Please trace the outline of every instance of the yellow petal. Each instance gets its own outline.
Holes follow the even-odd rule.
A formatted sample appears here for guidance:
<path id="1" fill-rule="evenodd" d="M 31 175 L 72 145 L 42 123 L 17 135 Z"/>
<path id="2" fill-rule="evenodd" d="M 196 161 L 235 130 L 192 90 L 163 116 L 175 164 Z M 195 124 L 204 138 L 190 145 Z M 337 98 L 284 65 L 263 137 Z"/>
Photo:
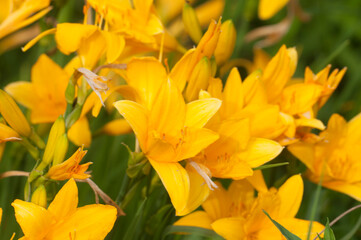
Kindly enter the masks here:
<path id="1" fill-rule="evenodd" d="M 284 217 L 290 218 L 294 217 L 297 213 L 301 204 L 303 193 L 303 181 L 301 176 L 299 175 L 295 175 L 291 177 L 279 188 L 278 193 L 279 198 L 280 196 L 281 204 L 279 212 L 279 218 L 286 218 Z"/>
<path id="2" fill-rule="evenodd" d="M 102 129 L 100 131 L 103 133 L 114 136 L 126 134 L 132 132 L 132 129 L 128 123 L 125 119 L 118 119 L 111 121 L 104 125 Z"/>
<path id="3" fill-rule="evenodd" d="M 1 115 L 5 118 L 6 122 L 18 133 L 23 136 L 27 137 L 31 134 L 31 130 L 30 126 L 25 117 L 18 106 L 15 102 L 7 93 L 0 89 L 0 111 Z"/>
<path id="4" fill-rule="evenodd" d="M 34 91 L 33 85 L 32 83 L 23 81 L 19 81 L 11 83 L 5 87 L 5 91 L 7 92 L 17 100 L 17 102 L 26 107 L 30 109 L 33 109 L 36 104 L 37 96 L 33 94 L 35 90 Z"/>
<path id="5" fill-rule="evenodd" d="M 294 218 L 287 218 L 280 220 L 279 223 L 292 233 L 299 237 L 303 240 L 306 240 L 307 238 L 309 227 L 310 222 L 311 221 Z M 312 226 L 310 239 L 313 239 L 317 237 L 317 233 L 320 233 L 325 227 L 321 224 L 318 222 L 313 222 Z"/>
<path id="6" fill-rule="evenodd" d="M 237 69 L 238 68 L 233 68 L 230 73 L 225 86 L 223 94 L 223 106 L 221 110 L 223 116 L 226 118 L 242 110 L 244 102 L 244 96 L 242 82 L 241 78 Z"/>
<path id="7" fill-rule="evenodd" d="M 209 194 L 210 190 L 207 184 L 204 179 L 191 165 L 187 164 L 186 169 L 187 172 L 189 177 L 190 185 L 190 191 L 188 200 L 185 209 L 176 213 L 180 216 L 186 215 L 199 207 L 207 198 Z M 210 222 L 207 222 L 207 224 L 210 224 Z M 210 225 L 207 227 L 210 228 Z"/>
<path id="8" fill-rule="evenodd" d="M 240 218 L 234 218 L 226 218 L 220 219 L 212 223 L 212 227 L 215 232 L 226 239 L 232 240 L 236 240 L 243 239 L 246 237 L 243 227 L 244 223 L 244 219 Z"/>
<path id="9" fill-rule="evenodd" d="M 277 54 L 271 59 L 263 73 L 262 80 L 266 89 L 269 102 L 275 102 L 280 95 L 283 89 L 286 84 L 290 79 L 291 75 L 291 70 L 294 68 L 291 64 L 291 59 L 288 53 L 287 49 L 284 44 L 279 50 Z"/>
<path id="10" fill-rule="evenodd" d="M 98 29 L 97 27 L 93 25 L 89 25 L 70 23 L 61 23 L 57 25 L 57 30 L 55 34 L 55 39 L 57 43 L 59 49 L 65 54 L 69 54 L 79 49 L 80 45 L 81 45 L 83 40 L 86 39 L 92 35 Z"/>
<path id="11" fill-rule="evenodd" d="M 288 150 L 296 157 L 306 165 L 309 170 L 314 171 L 314 161 L 315 155 L 314 144 L 301 142 L 299 143 L 292 144 L 288 146 Z"/>
<path id="12" fill-rule="evenodd" d="M 214 98 L 206 98 L 208 99 L 204 99 L 190 102 L 186 106 L 186 115 L 185 126 L 187 126 L 197 128 L 202 128 L 213 116 L 218 110 L 221 106 L 222 102 L 218 99 Z"/>
<path id="13" fill-rule="evenodd" d="M 91 35 L 84 41 L 83 40 L 79 46 L 78 53 L 84 68 L 93 69 L 102 56 L 106 49 L 106 40 L 100 31 L 96 31 Z M 92 25 L 88 25 L 86 26 L 90 26 Z"/>
<path id="14" fill-rule="evenodd" d="M 244 80 L 243 85 L 243 90 L 245 95 L 244 97 L 245 105 L 252 104 L 267 104 L 267 97 L 265 89 L 262 81 L 261 80 L 261 71 L 256 71 L 252 73 Z"/>
<path id="15" fill-rule="evenodd" d="M 281 111 L 287 113 L 291 115 L 300 114 L 305 112 L 312 108 L 312 107 L 318 100 L 321 94 L 322 90 L 323 90 L 321 86 L 314 84 L 306 84 L 301 83 L 297 84 L 294 84 L 285 88 L 282 93 L 281 99 L 280 101 Z"/>
<path id="16" fill-rule="evenodd" d="M 82 117 L 72 125 L 68 131 L 68 136 L 69 140 L 75 144 L 75 145 L 80 146 L 84 145 L 85 147 L 89 147 L 91 143 L 91 133 L 88 120 L 86 116 Z"/>
<path id="17" fill-rule="evenodd" d="M 215 164 L 209 163 L 210 164 L 206 163 L 204 164 L 211 170 L 212 174 L 214 177 L 223 178 L 231 178 L 236 180 L 245 178 L 250 176 L 254 173 L 253 172 L 249 164 L 235 155 L 232 155 L 229 160 L 222 161 L 218 161 L 220 162 Z"/>
<path id="18" fill-rule="evenodd" d="M 138 139 L 141 147 L 143 151 L 145 151 L 148 127 L 148 123 L 147 110 L 141 105 L 137 103 L 131 101 L 125 100 L 120 100 L 122 101 L 115 102 L 114 105 L 115 107 L 118 111 L 127 121 L 132 128 Z"/>
<path id="19" fill-rule="evenodd" d="M 349 121 L 347 125 L 348 125 L 348 141 L 352 143 L 356 143 L 361 141 L 361 114 L 358 114 Z"/>
<path id="20" fill-rule="evenodd" d="M 212 230 L 212 229 L 211 225 L 213 221 L 212 221 L 207 213 L 203 211 L 196 211 L 184 217 L 183 217 L 176 222 L 175 221 L 174 225 L 179 226 L 190 226 L 199 227 Z"/>
<path id="21" fill-rule="evenodd" d="M 216 133 L 208 129 L 203 128 L 201 129 L 195 129 L 189 128 L 191 129 L 185 130 L 188 131 L 188 137 L 186 137 L 184 142 L 181 147 L 180 153 L 181 153 L 180 159 L 185 159 L 193 157 L 212 143 L 216 141 L 219 137 L 220 136 Z"/>
<path id="22" fill-rule="evenodd" d="M 254 171 L 252 176 L 246 178 L 247 181 L 259 192 L 267 192 L 268 190 L 268 188 L 266 184 L 261 170 L 257 170 L 255 171 Z"/>
<path id="23" fill-rule="evenodd" d="M 33 203 L 27 202 L 17 199 L 11 204 L 14 208 L 15 212 L 15 216 L 17 221 L 21 227 L 24 235 L 30 239 L 42 239 L 47 233 L 50 230 L 51 226 L 54 222 L 54 220 L 50 212 L 49 212 L 44 208 L 37 205 Z"/>
<path id="24" fill-rule="evenodd" d="M 217 188 L 210 192 L 210 194 L 207 200 L 202 204 L 202 208 L 204 209 L 211 219 L 213 221 L 214 221 L 221 218 L 227 217 L 229 213 L 230 201 L 228 200 L 230 200 L 227 196 L 227 191 L 225 190 L 220 182 L 216 182 L 218 188 Z"/>
<path id="25" fill-rule="evenodd" d="M 102 33 L 106 40 L 107 46 L 107 62 L 110 63 L 116 61 L 124 49 L 125 43 L 124 37 L 122 35 L 104 31 L 102 31 Z"/>
<path id="26" fill-rule="evenodd" d="M 59 191 L 50 205 L 49 204 L 48 211 L 58 220 L 65 219 L 71 215 L 75 213 L 78 203 L 78 189 L 74 180 L 75 179 L 70 179 Z"/>
<path id="27" fill-rule="evenodd" d="M 4 124 L 0 123 L 0 143 L 1 143 L 9 141 L 14 141 L 21 140 L 21 139 L 18 133 L 16 132 L 11 128 Z"/>
<path id="28" fill-rule="evenodd" d="M 189 49 L 184 55 L 175 65 L 172 69 L 170 74 L 170 78 L 175 82 L 179 90 L 182 92 L 190 76 L 191 72 L 194 67 L 193 62 L 195 49 Z"/>
<path id="29" fill-rule="evenodd" d="M 340 192 L 345 194 L 357 200 L 357 201 L 361 201 L 361 184 L 359 183 L 353 183 L 355 184 L 344 182 L 346 181 L 342 181 L 334 180 L 336 181 L 331 181 L 323 182 L 323 186 L 332 190 Z"/>
<path id="30" fill-rule="evenodd" d="M 260 166 L 269 161 L 273 159 L 279 155 L 283 149 L 281 145 L 274 141 L 266 139 L 259 138 L 255 138 L 251 140 L 249 144 L 245 150 L 238 154 L 237 154 L 240 159 L 242 159 L 248 163 L 252 168 Z"/>
<path id="31" fill-rule="evenodd" d="M 263 20 L 266 20 L 270 18 L 276 14 L 279 11 L 287 4 L 289 0 L 276 0 L 272 1 L 266 0 L 260 0 L 258 11 L 259 18 Z"/>
<path id="32" fill-rule="evenodd" d="M 47 235 L 45 239 L 60 240 L 68 239 L 85 240 L 93 240 L 104 239 L 109 232 L 112 228 L 115 222 L 117 214 L 117 211 L 115 207 L 109 205 L 93 204 L 94 205 L 89 205 L 79 208 L 61 224 L 60 224 Z"/>
<path id="33" fill-rule="evenodd" d="M 170 197 L 171 201 L 173 205 L 176 210 L 176 215 L 184 210 L 186 206 L 188 200 L 190 188 L 190 181 L 187 173 L 185 169 L 178 163 L 166 163 L 154 161 L 150 159 L 150 162 L 158 174 L 160 178 Z"/>
<path id="34" fill-rule="evenodd" d="M 155 100 L 158 96 L 159 90 L 162 85 L 166 82 L 167 76 L 165 69 L 162 65 L 157 59 L 149 57 L 143 58 L 136 58 L 129 62 L 127 66 L 127 81 L 128 85 L 138 90 L 142 100 L 142 104 L 146 106 L 150 110 Z"/>
<path id="35" fill-rule="evenodd" d="M 308 127 L 315 128 L 320 130 L 324 130 L 326 128 L 324 124 L 320 120 L 312 118 L 312 119 L 301 118 L 299 119 L 295 119 L 296 128 L 297 127 Z"/>
<path id="36" fill-rule="evenodd" d="M 179 135 L 180 131 L 184 126 L 185 119 L 186 113 L 186 106 L 182 95 L 179 90 L 171 80 L 169 80 L 165 83 L 164 83 L 159 92 L 157 97 L 154 102 L 150 112 L 149 125 L 159 133 L 168 135 L 175 136 Z"/>

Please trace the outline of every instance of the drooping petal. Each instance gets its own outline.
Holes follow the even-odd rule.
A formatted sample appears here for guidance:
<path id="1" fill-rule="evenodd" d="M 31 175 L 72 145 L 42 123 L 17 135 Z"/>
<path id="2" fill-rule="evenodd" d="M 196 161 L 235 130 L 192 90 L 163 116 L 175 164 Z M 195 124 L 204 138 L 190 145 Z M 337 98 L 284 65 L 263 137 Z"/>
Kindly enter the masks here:
<path id="1" fill-rule="evenodd" d="M 199 227 L 212 230 L 212 229 L 211 225 L 213 221 L 212 221 L 207 213 L 203 211 L 196 211 L 184 217 L 183 217 L 176 222 L 175 221 L 174 225 L 179 226 L 192 226 Z"/>
<path id="2" fill-rule="evenodd" d="M 78 189 L 74 180 L 75 179 L 70 179 L 59 191 L 52 202 L 51 203 L 48 208 L 48 211 L 53 214 L 54 217 L 58 220 L 65 219 L 75 213 L 78 203 Z"/>
<path id="3" fill-rule="evenodd" d="M 244 239 L 246 236 L 243 228 L 244 220 L 243 218 L 238 218 L 234 217 L 232 218 L 223 218 L 216 221 L 212 223 L 212 227 L 215 232 L 225 238 L 225 239 L 234 240 Z"/>
<path id="4" fill-rule="evenodd" d="M 121 115 L 126 119 L 136 135 L 139 141 L 143 151 L 145 151 L 147 137 L 148 123 L 147 110 L 141 105 L 137 103 L 131 101 L 125 100 L 120 100 L 122 101 L 115 102 L 114 105 Z"/>
<path id="5" fill-rule="evenodd" d="M 170 197 L 171 201 L 173 205 L 176 210 L 176 215 L 179 215 L 186 207 L 189 195 L 190 187 L 190 182 L 189 177 L 185 169 L 178 163 L 171 163 L 161 162 L 155 161 L 150 159 L 149 161 L 154 168 L 158 174 L 160 178 Z"/>
<path id="6" fill-rule="evenodd" d="M 70 239 L 83 240 L 93 240 L 104 239 L 109 232 L 112 228 L 116 219 L 117 211 L 115 207 L 109 205 L 93 204 L 94 205 L 89 205 L 76 209 L 76 211 L 64 221 L 50 232 L 47 236 L 47 239 L 58 240 Z"/>
<path id="7" fill-rule="evenodd" d="M 178 211 L 178 215 L 182 216 L 187 214 L 198 208 L 207 198 L 209 194 L 210 190 L 205 180 L 194 168 L 194 167 L 189 164 L 187 164 L 186 169 L 187 172 L 189 177 L 190 185 L 190 191 L 189 196 L 186 207 L 185 207 L 183 211 Z M 211 223 L 207 222 L 206 224 L 210 224 Z M 210 225 L 208 226 L 210 229 Z M 202 224 L 205 225 L 205 223 Z"/>
<path id="8" fill-rule="evenodd" d="M 251 139 L 249 144 L 246 149 L 238 154 L 237 154 L 240 159 L 244 159 L 252 168 L 260 166 L 265 163 L 273 159 L 280 154 L 283 149 L 281 145 L 274 141 L 267 139 L 257 138 L 253 138 L 255 139 Z"/>
<path id="9" fill-rule="evenodd" d="M 21 227 L 24 235 L 30 239 L 42 239 L 47 233 L 50 229 L 51 226 L 54 222 L 53 216 L 46 209 L 35 204 L 30 202 L 27 202 L 17 199 L 11 204 L 14 208 L 15 212 L 15 216 L 17 221 Z"/>
<path id="10" fill-rule="evenodd" d="M 286 218 L 284 217 L 290 218 L 294 217 L 297 213 L 301 204 L 303 193 L 303 184 L 302 177 L 299 175 L 295 175 L 291 177 L 279 188 L 278 192 L 278 196 L 279 196 L 281 200 L 281 203 L 279 213 L 279 218 Z"/>

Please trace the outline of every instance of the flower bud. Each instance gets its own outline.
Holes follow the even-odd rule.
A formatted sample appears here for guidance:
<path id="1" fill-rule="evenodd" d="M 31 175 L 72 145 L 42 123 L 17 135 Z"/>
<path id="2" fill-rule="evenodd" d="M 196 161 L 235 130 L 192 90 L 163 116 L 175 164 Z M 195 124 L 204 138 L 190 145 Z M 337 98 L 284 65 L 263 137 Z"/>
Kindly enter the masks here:
<path id="1" fill-rule="evenodd" d="M 189 4 L 185 3 L 184 6 L 182 16 L 183 22 L 186 30 L 190 36 L 190 37 L 194 43 L 198 43 L 202 37 L 202 30 L 198 19 L 195 10 Z"/>
<path id="2" fill-rule="evenodd" d="M 31 202 L 40 206 L 44 208 L 48 207 L 47 206 L 47 197 L 46 190 L 44 186 L 45 185 L 40 185 L 33 193 L 31 198 Z"/>
<path id="3" fill-rule="evenodd" d="M 54 151 L 53 166 L 61 163 L 64 161 L 66 153 L 67 153 L 69 143 L 68 142 L 67 134 L 65 133 L 59 137 L 56 143 L 55 149 Z"/>
<path id="4" fill-rule="evenodd" d="M 1 115 L 5 118 L 6 122 L 18 133 L 22 136 L 28 137 L 31 133 L 31 129 L 29 124 L 20 109 L 15 102 L 5 91 L 1 90 L 0 91 L 0 111 Z"/>
<path id="5" fill-rule="evenodd" d="M 236 36 L 236 30 L 232 21 L 233 20 L 227 20 L 222 24 L 221 28 L 221 32 L 218 41 L 216 49 L 214 54 L 216 59 L 217 65 L 221 65 L 222 64 L 230 58 L 233 52 L 235 46 Z"/>
<path id="6" fill-rule="evenodd" d="M 203 57 L 197 64 L 194 69 L 190 77 L 187 88 L 186 89 L 185 96 L 188 102 L 189 101 L 197 100 L 200 90 L 204 90 L 207 88 L 209 80 L 210 79 L 212 70 L 211 69 L 211 64 L 208 58 L 207 57 Z"/>
<path id="7" fill-rule="evenodd" d="M 44 169 L 52 160 L 53 158 L 56 145 L 57 142 L 61 135 L 62 136 L 65 132 L 65 124 L 63 116 L 59 116 L 57 120 L 54 123 L 50 131 L 50 132 L 47 144 L 44 152 L 43 159 L 41 163 L 38 167 L 37 169 L 40 170 Z"/>

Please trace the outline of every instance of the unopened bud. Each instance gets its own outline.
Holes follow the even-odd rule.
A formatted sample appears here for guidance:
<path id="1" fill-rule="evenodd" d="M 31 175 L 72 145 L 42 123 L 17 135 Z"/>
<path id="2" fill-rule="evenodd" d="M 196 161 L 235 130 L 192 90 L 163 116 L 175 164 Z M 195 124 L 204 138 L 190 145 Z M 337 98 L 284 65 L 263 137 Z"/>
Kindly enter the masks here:
<path id="1" fill-rule="evenodd" d="M 28 137 L 31 133 L 31 128 L 28 122 L 23 114 L 20 109 L 12 98 L 5 91 L 1 90 L 0 91 L 0 112 L 1 114 L 9 125 L 18 133 L 22 136 Z"/>
<path id="2" fill-rule="evenodd" d="M 59 137 L 56 143 L 55 149 L 54 151 L 53 166 L 54 166 L 63 162 L 68 149 L 68 144 L 69 146 L 67 135 L 65 132 L 63 135 Z"/>
<path id="3" fill-rule="evenodd" d="M 33 193 L 31 198 L 31 202 L 40 206 L 44 208 L 48 207 L 47 206 L 47 197 L 46 190 L 44 186 L 45 185 L 40 185 Z"/>
<path id="4" fill-rule="evenodd" d="M 235 46 L 236 38 L 236 30 L 232 21 L 233 20 L 226 20 L 221 26 L 221 32 L 218 41 L 216 49 L 214 54 L 216 59 L 217 65 L 221 65 L 222 64 L 230 58 L 233 52 Z"/>
<path id="5" fill-rule="evenodd" d="M 57 120 L 54 123 L 50 131 L 49 136 L 44 153 L 42 162 L 41 163 L 38 167 L 37 169 L 40 170 L 44 169 L 52 160 L 54 155 L 55 147 L 59 137 L 63 135 L 65 132 L 65 124 L 63 116 L 59 116 Z"/>
<path id="6" fill-rule="evenodd" d="M 202 55 L 200 56 L 205 56 L 209 58 L 213 55 L 217 45 L 221 29 L 221 17 L 217 24 L 217 22 L 215 21 L 211 21 L 211 22 L 206 33 L 204 34 L 197 47 L 197 51 Z"/>
<path id="7" fill-rule="evenodd" d="M 188 33 L 190 37 L 194 43 L 198 43 L 202 37 L 202 30 L 198 19 L 195 11 L 192 7 L 192 6 L 186 3 L 185 2 L 183 9 L 182 17 L 185 28 L 185 29 Z"/>
<path id="8" fill-rule="evenodd" d="M 197 100 L 200 90 L 206 90 L 211 76 L 211 65 L 209 60 L 207 57 L 203 57 L 197 64 L 194 69 L 190 77 L 187 88 L 186 89 L 185 96 L 188 102 L 189 101 Z"/>

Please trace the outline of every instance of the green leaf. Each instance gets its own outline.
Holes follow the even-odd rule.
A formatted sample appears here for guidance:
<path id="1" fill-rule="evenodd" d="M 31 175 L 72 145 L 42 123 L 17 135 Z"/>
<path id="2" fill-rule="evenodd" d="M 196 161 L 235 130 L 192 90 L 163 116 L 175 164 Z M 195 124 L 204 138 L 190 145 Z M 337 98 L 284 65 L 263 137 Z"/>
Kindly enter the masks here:
<path id="1" fill-rule="evenodd" d="M 134 217 L 131 222 L 131 223 L 126 232 L 124 236 L 124 239 L 138 239 L 137 236 L 138 235 L 140 231 L 140 227 L 142 223 L 143 210 L 147 199 L 144 199 L 141 203 Z"/>
<path id="2" fill-rule="evenodd" d="M 196 235 L 206 237 L 213 239 L 223 239 L 223 238 L 213 231 L 208 229 L 198 227 L 188 226 L 170 226 L 168 227 L 167 227 L 164 233 L 163 238 L 164 240 L 167 235 L 179 233 L 186 234 Z"/>
<path id="3" fill-rule="evenodd" d="M 329 220 L 327 217 L 327 221 L 324 234 L 324 240 L 336 240 L 335 236 L 334 235 L 333 231 L 330 227 L 329 224 Z"/>
<path id="4" fill-rule="evenodd" d="M 283 163 L 268 164 L 257 167 L 252 170 L 261 170 L 271 168 L 282 166 L 287 165 L 290 163 L 288 162 L 281 162 Z"/>
<path id="5" fill-rule="evenodd" d="M 264 210 L 263 211 L 266 215 L 280 231 L 284 237 L 288 240 L 302 240 L 297 236 L 295 235 L 290 232 L 280 224 L 271 218 L 268 213 Z"/>

